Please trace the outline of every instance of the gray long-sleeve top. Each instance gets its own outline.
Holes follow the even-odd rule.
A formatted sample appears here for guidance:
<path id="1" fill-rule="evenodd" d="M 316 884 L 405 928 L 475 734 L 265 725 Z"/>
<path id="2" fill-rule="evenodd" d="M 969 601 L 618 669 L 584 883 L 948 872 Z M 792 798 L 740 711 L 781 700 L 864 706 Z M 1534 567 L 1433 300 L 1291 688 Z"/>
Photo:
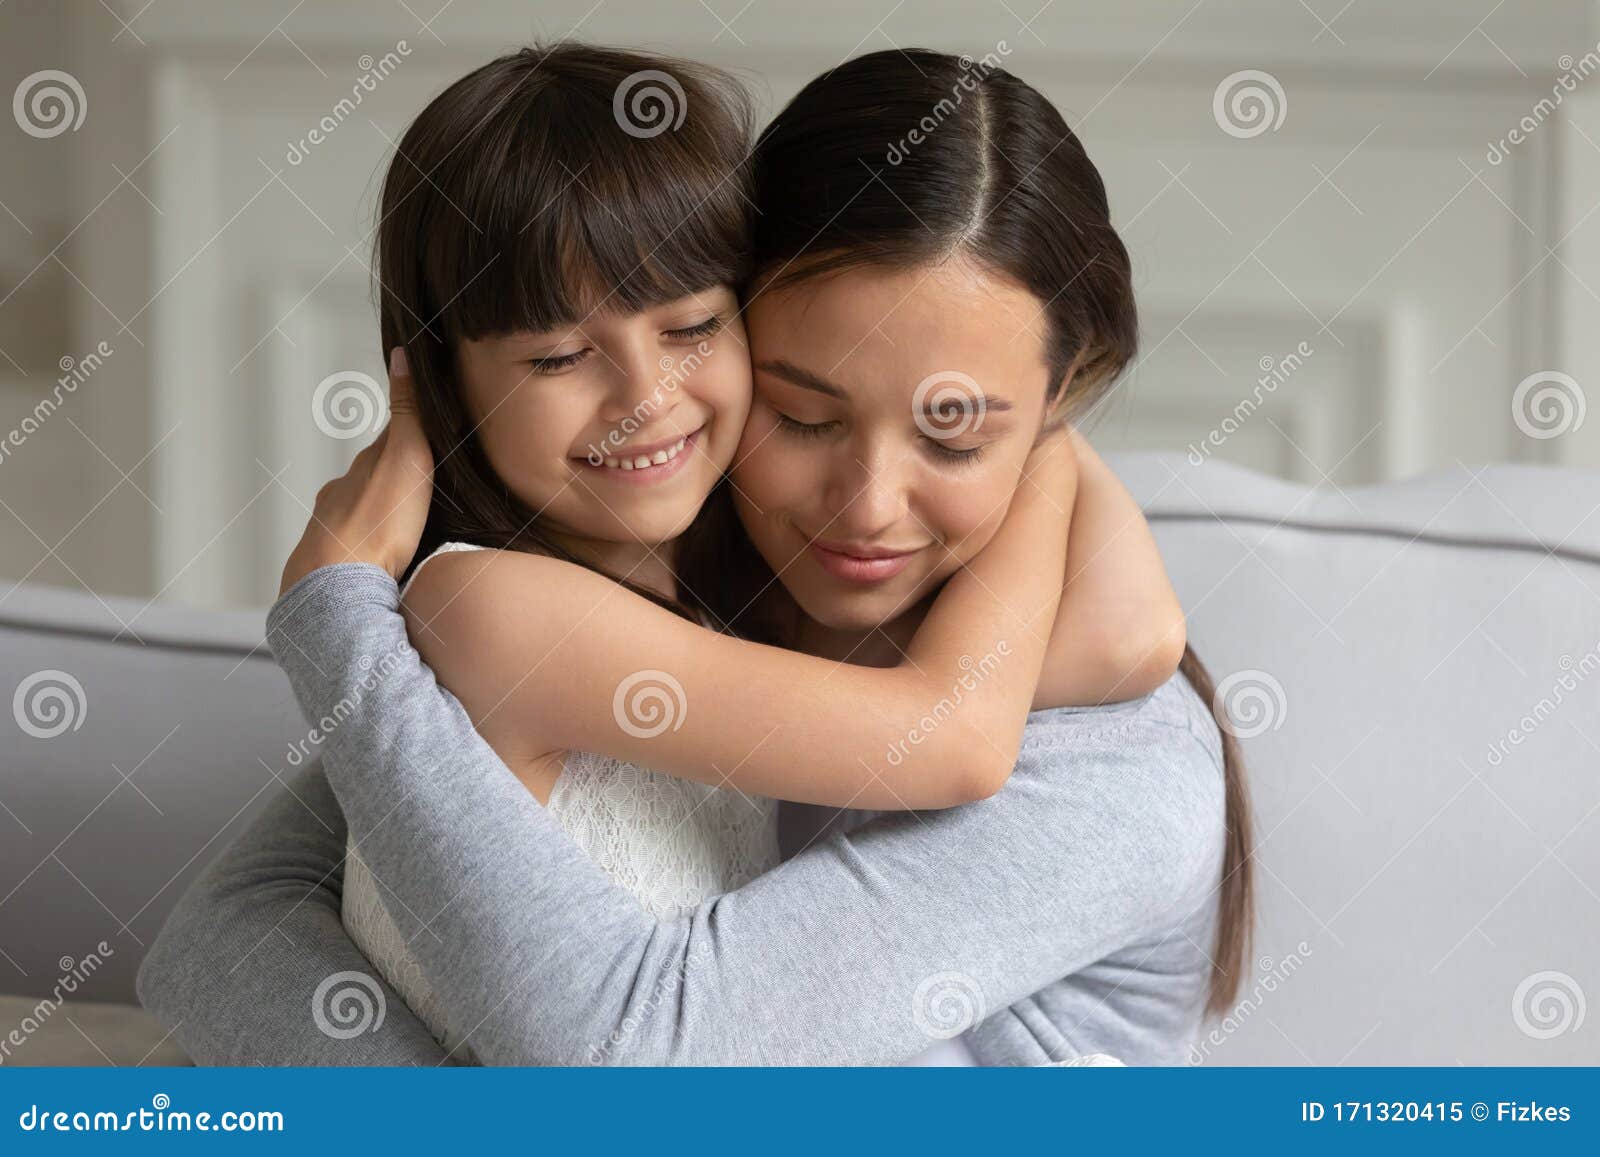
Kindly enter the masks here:
<path id="1" fill-rule="evenodd" d="M 268 615 L 268 639 L 305 712 L 325 733 L 321 759 L 190 889 L 145 960 L 139 994 L 195 1059 L 210 1063 L 438 1064 L 444 1055 L 389 987 L 375 980 L 388 1008 L 382 1029 L 341 1040 L 328 1036 L 311 1012 L 312 991 L 336 971 L 374 972 L 339 925 L 337 871 L 343 855 L 343 818 L 430 984 L 485 1064 L 893 1064 L 972 1023 L 965 1039 L 983 1064 L 1040 1064 L 1098 1051 L 1134 1064 L 1181 1064 L 1199 1026 L 1209 975 L 1224 832 L 1220 736 L 1210 712 L 1181 674 L 1141 700 L 1033 713 L 1013 777 L 993 798 L 944 811 L 886 814 L 852 832 L 836 831 L 738 891 L 706 900 L 688 917 L 658 922 L 603 871 L 517 781 L 409 645 L 393 578 L 367 563 L 321 567 L 284 594 Z"/>

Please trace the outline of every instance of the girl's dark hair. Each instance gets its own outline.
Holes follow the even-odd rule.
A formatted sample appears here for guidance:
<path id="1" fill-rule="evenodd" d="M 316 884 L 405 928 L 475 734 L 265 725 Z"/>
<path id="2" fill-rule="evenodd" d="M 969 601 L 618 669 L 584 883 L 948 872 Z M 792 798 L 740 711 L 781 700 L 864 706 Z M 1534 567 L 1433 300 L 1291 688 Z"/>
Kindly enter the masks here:
<path id="1" fill-rule="evenodd" d="M 415 562 L 449 539 L 542 553 L 587 566 L 543 532 L 536 512 L 505 486 L 485 455 L 456 375 L 458 342 L 521 330 L 543 332 L 600 311 L 632 312 L 720 284 L 740 285 L 750 273 L 749 212 L 745 173 L 752 124 L 749 98 L 737 80 L 719 70 L 674 59 L 566 41 L 504 55 L 457 80 L 431 101 L 402 136 L 382 186 L 375 272 L 383 351 L 402 345 L 408 357 L 418 408 L 435 460 L 434 498 Z M 690 609 L 626 581 L 629 589 L 683 614 Z"/>
<path id="2" fill-rule="evenodd" d="M 753 157 L 753 182 L 758 213 L 754 234 L 757 285 L 770 288 L 860 266 L 915 267 L 952 257 L 966 258 L 1029 289 L 1043 305 L 1051 423 L 1069 420 L 1093 409 L 1136 354 L 1138 327 L 1129 256 L 1112 225 L 1103 180 L 1079 140 L 1047 98 L 988 59 L 978 62 L 926 50 L 890 50 L 857 57 L 809 83 L 761 133 Z M 678 563 L 683 590 L 721 623 L 747 636 L 776 642 L 782 623 L 768 608 L 774 578 L 741 531 L 724 482 L 686 538 Z M 1208 1013 L 1221 1013 L 1234 999 L 1248 954 L 1253 908 L 1250 813 L 1240 749 L 1223 727 L 1226 835 Z M 1179 669 L 1208 703 L 1216 701 L 1213 682 L 1193 649 L 1186 649 Z"/>

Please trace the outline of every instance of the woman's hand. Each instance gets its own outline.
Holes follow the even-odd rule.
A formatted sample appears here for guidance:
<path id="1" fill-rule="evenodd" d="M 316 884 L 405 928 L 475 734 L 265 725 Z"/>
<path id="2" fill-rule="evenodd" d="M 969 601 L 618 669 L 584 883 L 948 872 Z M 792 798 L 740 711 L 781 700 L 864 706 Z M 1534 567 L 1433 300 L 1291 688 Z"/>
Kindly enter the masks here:
<path id="1" fill-rule="evenodd" d="M 397 346 L 391 353 L 389 373 L 390 418 L 376 439 L 357 455 L 345 474 L 326 483 L 316 495 L 312 516 L 301 539 L 286 563 L 280 586 L 280 595 L 313 570 L 340 562 L 367 562 L 381 567 L 397 579 L 411 560 L 421 539 L 432 497 L 433 457 L 417 415 L 411 380 L 403 349 Z"/>

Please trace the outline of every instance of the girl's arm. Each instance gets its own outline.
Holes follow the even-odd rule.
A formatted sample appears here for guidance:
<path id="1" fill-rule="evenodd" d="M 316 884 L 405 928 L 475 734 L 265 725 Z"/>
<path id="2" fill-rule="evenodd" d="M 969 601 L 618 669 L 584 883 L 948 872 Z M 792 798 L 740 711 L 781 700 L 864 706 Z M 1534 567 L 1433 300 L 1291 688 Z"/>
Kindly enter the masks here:
<path id="1" fill-rule="evenodd" d="M 189 1058 L 202 1065 L 428 1066 L 454 1063 L 349 937 L 341 921 L 341 888 L 347 833 L 344 817 L 320 769 L 313 765 L 290 778 L 283 791 L 185 892 L 141 962 L 136 984 L 140 1002 L 166 1026 Z M 354 1010 L 362 995 L 383 1015 L 374 1031 L 351 1033 L 341 1015 Z"/>
<path id="2" fill-rule="evenodd" d="M 1158 547 L 1138 504 L 1077 429 L 1069 431 L 1078 467 L 1078 488 L 1071 521 L 1066 566 L 1067 579 L 1033 705 L 1035 711 L 1057 706 L 1088 705 L 1136 698 L 1152 692 L 1174 675 L 1186 645 L 1185 615 L 1169 580 Z"/>
<path id="3" fill-rule="evenodd" d="M 416 647 L 493 747 L 511 764 L 559 750 L 583 750 L 636 762 L 676 776 L 775 798 L 842 807 L 897 810 L 947 807 L 990 796 L 1004 784 L 1015 763 L 1058 605 L 1076 477 L 1072 446 L 1059 432 L 1037 446 L 1003 523 L 985 549 L 946 582 L 896 668 L 875 668 L 842 663 L 721 635 L 697 626 L 585 568 L 543 556 L 509 551 L 445 553 L 419 570 L 405 597 Z"/>
<path id="4" fill-rule="evenodd" d="M 480 1059 L 493 1064 L 880 1064 L 901 1061 L 928 1044 L 929 980 L 951 973 L 970 983 L 974 1015 L 996 1011 L 1122 948 L 1164 936 L 1200 909 L 1213 894 L 1221 861 L 1222 795 L 1215 728 L 1202 736 L 1203 711 L 1177 680 L 1143 704 L 1036 716 L 1016 774 L 994 799 L 926 815 L 886 815 L 855 834 L 836 834 L 736 892 L 707 901 L 687 918 L 657 923 L 589 857 L 521 786 L 408 646 L 394 579 L 374 565 L 344 564 L 320 568 L 296 583 L 268 615 L 268 638 L 309 718 L 338 717 L 321 759 L 365 860 L 408 911 L 428 913 L 430 931 L 410 942 L 425 976 Z M 1167 978 L 1202 1003 L 1205 976 Z"/>

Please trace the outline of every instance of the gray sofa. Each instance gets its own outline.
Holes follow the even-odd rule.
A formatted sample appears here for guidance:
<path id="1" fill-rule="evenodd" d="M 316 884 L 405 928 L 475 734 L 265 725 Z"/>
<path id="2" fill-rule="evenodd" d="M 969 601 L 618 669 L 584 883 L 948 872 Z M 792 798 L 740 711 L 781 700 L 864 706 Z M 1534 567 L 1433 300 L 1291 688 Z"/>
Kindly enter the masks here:
<path id="1" fill-rule="evenodd" d="M 1194 1060 L 1214 1064 L 1567 1064 L 1600 1062 L 1600 1018 L 1584 1019 L 1587 996 L 1600 993 L 1600 474 L 1500 464 L 1342 492 L 1307 490 L 1215 461 L 1196 466 L 1177 454 L 1126 454 L 1111 461 L 1147 509 L 1190 615 L 1191 639 L 1223 688 L 1246 753 L 1257 813 L 1260 916 L 1253 974 L 1234 1013 L 1198 1043 Z M 205 612 L 19 585 L 0 595 L 0 677 L 13 703 L 0 770 L 0 993 L 0 1038 L 27 1022 L 21 1045 L 3 1046 L 0 1063 L 179 1063 L 182 1057 L 131 1001 L 139 957 L 187 882 L 276 791 L 305 725 L 285 683 L 260 645 L 263 611 Z M 66 1003 L 39 1002 L 76 976 Z"/>

